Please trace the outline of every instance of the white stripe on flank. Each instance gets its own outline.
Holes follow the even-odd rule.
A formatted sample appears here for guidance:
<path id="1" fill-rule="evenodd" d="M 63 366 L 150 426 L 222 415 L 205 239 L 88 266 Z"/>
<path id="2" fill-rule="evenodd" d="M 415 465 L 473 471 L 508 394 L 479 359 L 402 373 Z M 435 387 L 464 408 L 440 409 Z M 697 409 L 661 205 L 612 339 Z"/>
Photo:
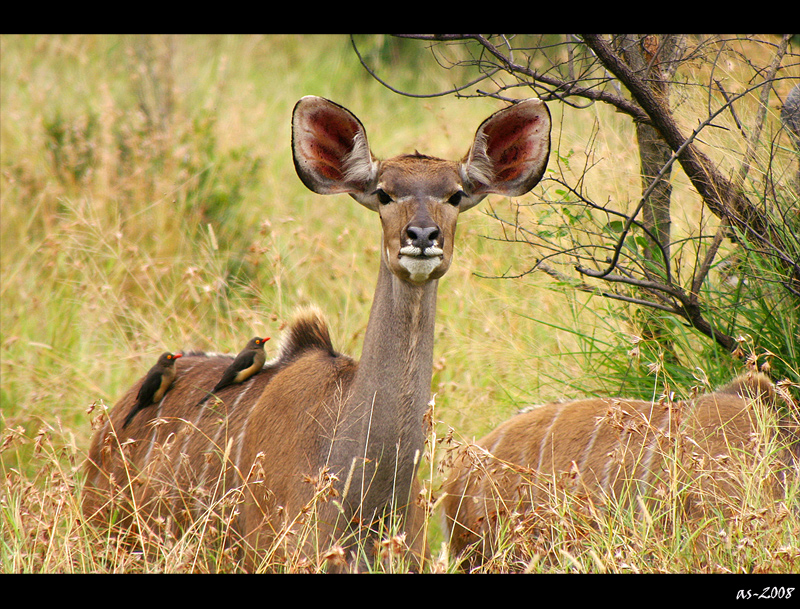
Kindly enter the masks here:
<path id="1" fill-rule="evenodd" d="M 663 434 L 665 427 L 670 424 L 671 418 L 669 410 L 664 419 L 657 428 L 657 433 L 648 428 L 648 432 L 653 435 L 646 448 L 643 444 L 643 454 L 640 458 L 641 475 L 637 477 L 637 487 L 638 495 L 642 495 L 648 485 L 652 484 L 653 472 L 652 466 L 656 455 L 656 451 L 658 440 Z M 650 416 L 647 421 L 650 428 L 652 426 L 655 413 L 655 404 L 652 404 Z M 641 502 L 638 509 L 643 509 Z"/>
<path id="2" fill-rule="evenodd" d="M 237 440 L 236 453 L 237 451 L 236 458 L 232 460 L 236 465 L 237 469 L 241 472 L 241 454 L 243 445 L 244 435 L 251 415 L 254 409 L 255 401 L 251 405 L 244 422 L 241 427 Z M 239 403 L 252 386 L 252 383 L 241 392 L 233 404 L 232 409 L 235 409 Z"/>
<path id="3" fill-rule="evenodd" d="M 564 405 L 559 405 L 547 429 L 543 435 L 542 443 L 540 447 L 539 456 L 537 467 L 537 471 L 542 471 L 543 462 L 545 457 L 548 440 L 550 440 L 550 445 L 551 457 L 553 449 L 552 438 L 552 431 L 557 422 L 564 410 Z"/>
<path id="4" fill-rule="evenodd" d="M 596 417 L 594 430 L 586 447 L 585 448 L 580 460 L 579 469 L 582 473 L 587 462 L 593 449 L 602 426 L 602 417 Z"/>
<path id="5" fill-rule="evenodd" d="M 223 458 L 220 465 L 220 475 L 222 475 L 227 465 L 224 459 L 226 453 L 227 441 L 225 446 L 220 445 L 220 439 L 223 433 L 230 428 L 226 425 L 217 425 L 217 431 L 213 438 L 209 442 L 209 449 L 212 450 L 216 449 L 221 450 L 220 456 Z M 211 459 L 205 459 L 203 470 L 200 480 L 200 486 L 204 485 L 208 478 L 208 471 L 211 466 Z M 245 387 L 239 394 L 231 407 L 231 410 L 235 409 L 244 396 L 251 388 L 252 384 Z M 241 450 L 241 440 L 242 434 L 240 431 L 237 449 L 240 455 Z M 236 464 L 237 470 L 239 467 L 239 454 L 236 459 L 230 459 Z M 247 426 L 245 421 L 243 427 Z M 250 411 L 252 413 L 252 404 Z M 227 491 L 227 488 L 223 490 Z"/>
<path id="6" fill-rule="evenodd" d="M 152 430 L 150 442 L 144 461 L 144 465 L 145 469 L 148 466 L 154 446 L 158 433 L 158 425 L 152 425 Z M 156 416 L 152 421 L 157 421 L 161 417 L 161 413 L 162 407 L 168 393 L 167 391 L 158 403 Z"/>
<path id="7" fill-rule="evenodd" d="M 609 487 L 612 468 L 614 463 L 614 459 L 607 455 L 602 455 L 602 459 L 604 464 L 602 475 L 602 481 L 600 481 L 600 477 L 598 475 L 599 488 L 607 497 L 611 496 Z M 603 400 L 603 402 L 612 406 L 616 404 L 621 410 L 623 407 L 619 400 L 612 399 L 611 401 Z M 622 434 L 620 433 L 619 441 L 611 450 L 612 454 L 616 450 L 621 449 L 622 445 Z M 624 459 L 624 452 L 620 455 Z M 627 415 L 627 411 L 622 412 Z"/>
<path id="8" fill-rule="evenodd" d="M 547 429 L 543 435 L 539 453 L 538 463 L 536 468 L 538 472 L 543 472 L 542 468 L 547 448 L 548 440 L 550 441 L 551 465 L 554 446 L 552 440 L 552 432 L 558 420 L 562 414 L 566 404 L 559 404 L 553 417 Z M 538 487 L 535 487 L 532 499 L 538 499 Z M 553 470 L 552 475 L 557 474 Z"/>

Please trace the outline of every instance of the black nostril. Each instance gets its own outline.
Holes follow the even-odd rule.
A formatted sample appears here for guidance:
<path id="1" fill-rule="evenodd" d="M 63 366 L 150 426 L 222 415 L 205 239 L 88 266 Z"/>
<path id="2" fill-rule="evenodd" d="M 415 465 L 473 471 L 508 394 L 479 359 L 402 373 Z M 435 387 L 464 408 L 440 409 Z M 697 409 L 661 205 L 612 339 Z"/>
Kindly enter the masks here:
<path id="1" fill-rule="evenodd" d="M 408 226 L 406 232 L 411 244 L 424 250 L 432 245 L 438 240 L 440 232 L 437 226 L 424 227 Z"/>

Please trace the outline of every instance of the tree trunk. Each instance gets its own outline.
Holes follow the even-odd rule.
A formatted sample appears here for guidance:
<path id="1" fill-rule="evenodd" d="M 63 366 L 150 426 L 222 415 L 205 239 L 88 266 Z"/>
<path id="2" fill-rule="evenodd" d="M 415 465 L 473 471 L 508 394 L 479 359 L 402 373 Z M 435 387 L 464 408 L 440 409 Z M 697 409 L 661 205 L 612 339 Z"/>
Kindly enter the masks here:
<path id="1" fill-rule="evenodd" d="M 661 67 L 671 65 L 681 46 L 682 37 L 674 35 L 627 35 L 620 39 L 621 51 L 627 63 L 649 86 L 652 92 L 665 106 L 669 106 L 668 68 Z M 644 252 L 646 259 L 664 268 L 670 255 L 671 229 L 670 201 L 671 197 L 671 166 L 663 174 L 644 203 L 642 221 L 655 243 Z M 636 128 L 643 192 L 647 191 L 671 157 L 672 150 L 656 129 L 648 124 L 637 122 Z"/>
<path id="2" fill-rule="evenodd" d="M 671 233 L 671 165 L 658 177 L 672 156 L 672 151 L 657 129 L 650 124 L 635 122 L 639 154 L 643 196 L 649 191 L 642 208 L 642 222 L 648 234 L 647 245 L 643 253 L 645 260 L 652 264 L 643 266 L 648 279 L 665 280 L 669 265 Z M 668 79 L 661 63 L 670 64 L 679 48 L 674 35 L 626 35 L 619 39 L 619 49 L 623 57 L 634 72 L 648 84 L 651 91 L 665 106 L 669 108 L 669 94 Z M 666 358 L 673 362 L 677 360 L 668 332 L 658 316 L 647 310 L 640 310 L 637 315 L 642 336 L 647 340 L 656 342 L 664 349 Z M 661 277 L 652 277 L 652 270 L 661 269 Z"/>
<path id="3" fill-rule="evenodd" d="M 582 34 L 582 38 L 603 63 L 605 67 L 619 79 L 645 111 L 663 138 L 678 155 L 678 162 L 710 211 L 744 234 L 754 247 L 761 247 L 775 254 L 787 270 L 786 285 L 794 294 L 800 291 L 800 268 L 795 261 L 784 254 L 790 250 L 784 242 L 782 232 L 764 211 L 754 204 L 728 179 L 718 170 L 714 163 L 689 140 L 684 136 L 668 109 L 638 74 L 628 66 L 601 36 L 592 34 Z"/>

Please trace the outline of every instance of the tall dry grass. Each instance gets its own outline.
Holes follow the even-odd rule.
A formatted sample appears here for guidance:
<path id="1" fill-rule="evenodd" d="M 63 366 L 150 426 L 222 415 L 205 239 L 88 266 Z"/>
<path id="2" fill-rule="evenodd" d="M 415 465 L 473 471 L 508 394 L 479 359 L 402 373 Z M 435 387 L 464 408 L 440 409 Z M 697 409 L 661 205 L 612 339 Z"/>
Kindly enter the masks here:
<path id="1" fill-rule="evenodd" d="M 463 155 L 478 124 L 500 104 L 444 98 L 421 100 L 398 97 L 365 75 L 343 36 L 4 36 L 0 39 L 1 259 L 0 312 L 0 437 L 0 569 L 5 572 L 220 572 L 240 568 L 224 542 L 225 522 L 208 520 L 183 537 L 157 543 L 153 554 L 126 551 L 121 539 L 84 526 L 80 519 L 81 466 L 95 420 L 166 350 L 201 349 L 236 352 L 251 335 L 277 336 L 295 306 L 314 303 L 327 313 L 337 348 L 358 357 L 369 311 L 379 257 L 377 219 L 347 197 L 318 197 L 308 192 L 295 176 L 290 153 L 290 110 L 302 94 L 321 94 L 350 108 L 364 121 L 374 153 L 385 156 L 416 150 L 452 159 Z M 497 241 L 498 223 L 477 209 L 461 217 L 454 265 L 440 284 L 434 369 L 435 421 L 430 437 L 430 458 L 421 466 L 430 505 L 435 507 L 441 475 L 438 455 L 451 436 L 481 436 L 526 403 L 607 388 L 586 371 L 595 357 L 633 358 L 621 348 L 632 331 L 629 320 L 607 301 L 548 290 L 549 280 L 534 274 L 519 280 L 486 279 L 529 264 L 537 253 Z M 627 148 L 634 131 L 624 119 L 600 107 L 584 115 L 553 104 L 554 146 L 578 165 L 602 158 L 604 171 L 589 174 L 590 186 L 621 200 L 634 198 L 639 184 L 636 161 Z M 438 69 L 425 52 L 375 37 L 368 39 L 370 59 L 405 86 L 425 91 L 449 86 L 451 75 Z M 430 519 L 431 571 L 454 570 L 435 515 Z M 691 559 L 664 559 L 656 570 L 692 570 Z M 482 206 L 513 212 L 514 203 L 492 196 Z M 319 566 L 287 562 L 280 570 L 318 570 Z M 722 378 L 733 376 L 733 364 L 720 364 L 713 373 Z M 593 152 L 584 148 L 595 131 L 601 135 Z M 653 393 L 658 395 L 666 379 L 652 378 Z M 695 204 L 690 196 L 677 197 L 688 208 Z M 635 552 L 618 559 L 635 564 Z M 735 570 L 739 564 L 723 564 L 718 570 Z M 391 571 L 406 568 L 400 558 Z"/>

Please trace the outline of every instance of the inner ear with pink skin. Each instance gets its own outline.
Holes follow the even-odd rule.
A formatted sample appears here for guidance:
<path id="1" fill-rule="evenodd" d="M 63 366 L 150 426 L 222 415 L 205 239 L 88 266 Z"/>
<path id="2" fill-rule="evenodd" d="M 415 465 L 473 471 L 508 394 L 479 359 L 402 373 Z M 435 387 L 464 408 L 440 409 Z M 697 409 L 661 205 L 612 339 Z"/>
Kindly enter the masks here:
<path id="1" fill-rule="evenodd" d="M 485 195 L 492 193 L 507 196 L 519 196 L 531 190 L 543 177 L 549 157 L 551 120 L 547 106 L 540 99 L 526 99 L 496 112 L 482 123 L 476 132 L 472 146 L 458 167 L 468 198 L 460 208 L 466 210 L 478 203 Z M 298 101 L 293 114 L 293 152 L 295 167 L 300 178 L 309 189 L 320 194 L 349 193 L 372 209 L 376 205 L 365 197 L 379 175 L 380 163 L 371 153 L 365 129 L 357 117 L 345 108 L 324 98 L 309 96 Z"/>
<path id="2" fill-rule="evenodd" d="M 376 173 L 376 165 L 370 152 L 365 129 L 357 117 L 345 108 L 323 98 L 308 96 L 301 99 L 295 107 L 292 119 L 292 144 L 295 167 L 298 175 L 306 187 L 319 194 L 329 194 L 363 192 Z"/>
<path id="3" fill-rule="evenodd" d="M 549 111 L 545 103 L 538 99 L 527 99 L 497 112 L 485 120 L 478 129 L 472 147 L 462 162 L 462 169 L 474 195 L 483 195 L 491 193 L 509 196 L 519 196 L 531 190 L 543 177 L 549 157 L 551 121 Z"/>

